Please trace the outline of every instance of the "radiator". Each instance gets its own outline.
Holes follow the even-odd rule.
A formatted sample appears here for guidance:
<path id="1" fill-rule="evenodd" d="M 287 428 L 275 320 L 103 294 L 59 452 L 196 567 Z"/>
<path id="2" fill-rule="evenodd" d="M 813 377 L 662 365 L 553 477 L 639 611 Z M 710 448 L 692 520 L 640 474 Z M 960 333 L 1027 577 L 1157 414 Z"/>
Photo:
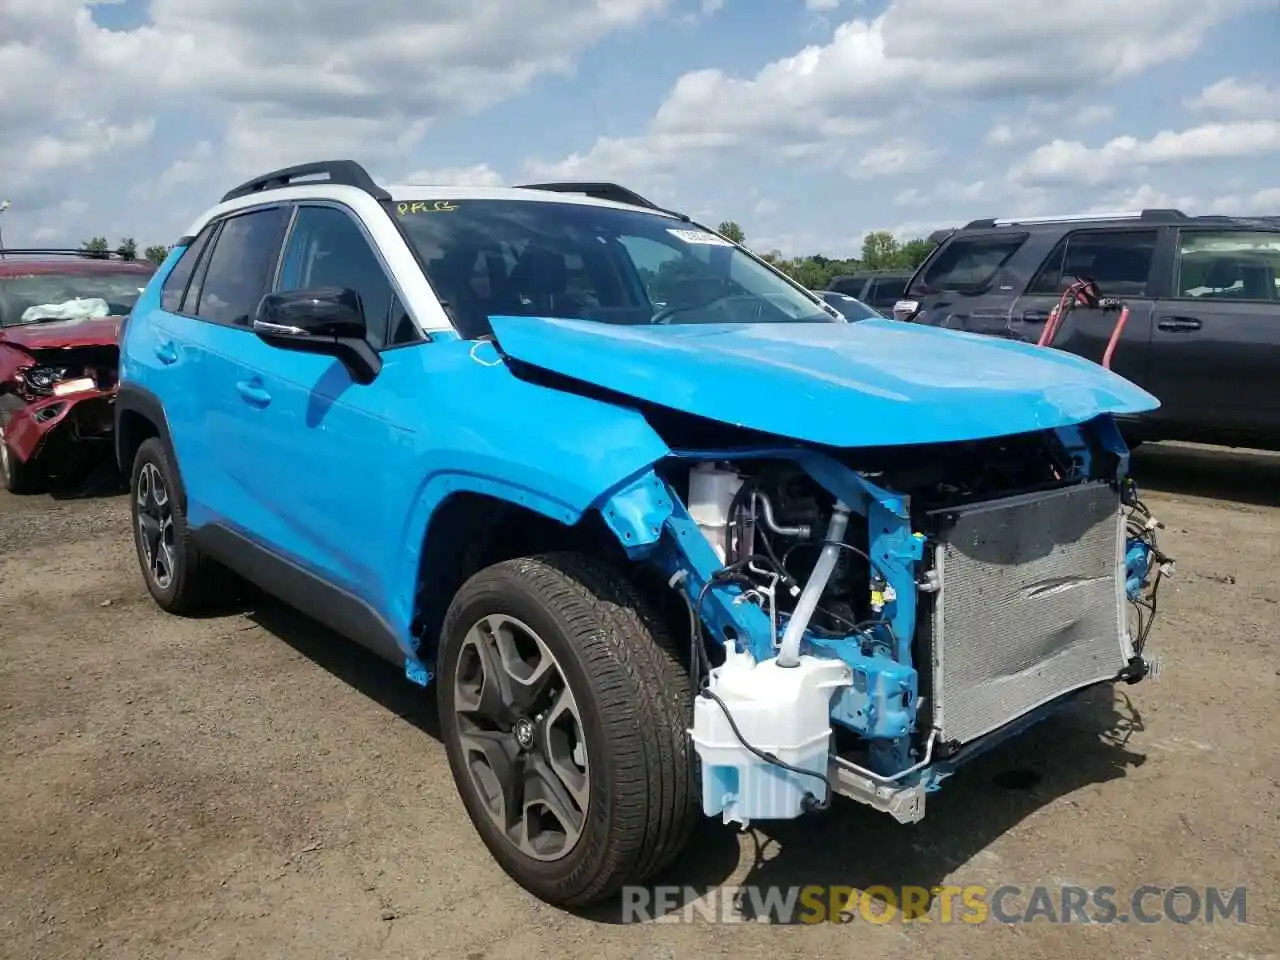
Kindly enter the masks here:
<path id="1" fill-rule="evenodd" d="M 934 553 L 936 583 L 931 621 L 925 623 L 931 650 L 933 718 L 942 742 L 967 743 L 1066 693 L 1115 676 L 1127 663 L 1123 517 L 1118 492 L 1105 483 L 1091 483 L 1054 491 L 1021 495 L 948 510 Z"/>

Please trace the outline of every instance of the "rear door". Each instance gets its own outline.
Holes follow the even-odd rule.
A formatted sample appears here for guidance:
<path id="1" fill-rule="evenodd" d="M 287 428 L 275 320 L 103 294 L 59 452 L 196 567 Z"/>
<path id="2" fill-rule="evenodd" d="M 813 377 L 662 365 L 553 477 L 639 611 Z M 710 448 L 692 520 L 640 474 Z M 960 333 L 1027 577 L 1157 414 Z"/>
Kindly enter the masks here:
<path id="1" fill-rule="evenodd" d="M 1226 438 L 1280 435 L 1280 294 L 1277 285 L 1280 274 L 1280 232 L 1231 229 L 1181 228 L 1176 235 L 1173 280 L 1168 296 L 1157 301 L 1152 338 L 1149 387 L 1162 401 L 1162 414 L 1173 432 L 1190 438 L 1222 435 Z"/>
<path id="2" fill-rule="evenodd" d="M 1131 309 L 1113 358 L 1112 369 L 1128 379 L 1144 387 L 1148 378 L 1147 363 L 1159 260 L 1156 253 L 1161 234 L 1158 228 L 1139 229 L 1081 229 L 1071 231 L 1056 244 L 1013 307 L 1012 315 L 1027 339 L 1038 339 L 1050 312 L 1070 284 L 1081 277 L 1095 280 L 1103 296 L 1119 299 Z M 1054 346 L 1101 363 L 1119 314 L 1077 306 L 1072 308 L 1057 334 Z"/>
<path id="3" fill-rule="evenodd" d="M 223 217 L 187 291 L 182 310 L 188 316 L 182 327 L 182 352 L 190 358 L 190 372 L 184 384 L 191 392 L 187 402 L 192 410 L 188 428 L 199 436 L 200 456 L 183 481 L 196 492 L 204 514 L 191 517 L 194 526 L 207 521 L 220 521 L 260 539 L 278 520 L 269 503 L 262 502 L 245 479 L 253 476 L 256 462 L 270 451 L 273 442 L 261 413 L 268 402 L 243 373 L 242 357 L 249 344 L 258 342 L 251 325 L 258 303 L 274 278 L 282 240 L 291 208 L 286 204 L 272 204 Z"/>

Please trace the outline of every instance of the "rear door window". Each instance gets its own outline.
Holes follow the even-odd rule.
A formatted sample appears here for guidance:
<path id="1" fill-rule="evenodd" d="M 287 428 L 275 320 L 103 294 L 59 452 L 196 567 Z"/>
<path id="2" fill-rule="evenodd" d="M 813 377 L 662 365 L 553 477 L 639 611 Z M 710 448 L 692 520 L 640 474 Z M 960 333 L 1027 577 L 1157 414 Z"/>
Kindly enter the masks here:
<path id="1" fill-rule="evenodd" d="M 1205 232 L 1184 232 L 1179 241 L 1177 297 L 1221 301 L 1280 301 L 1280 233 L 1236 231 Z"/>
<path id="2" fill-rule="evenodd" d="M 1064 238 L 1048 256 L 1026 292 L 1035 295 L 1057 295 L 1078 278 L 1094 279 L 1103 295 L 1118 297 L 1140 297 L 1146 295 L 1158 236 L 1157 230 L 1136 230 L 1132 231 L 1077 231 Z"/>
<path id="3" fill-rule="evenodd" d="M 200 260 L 209 239 L 216 228 L 216 224 L 211 224 L 203 229 L 197 238 L 191 241 L 163 283 L 160 300 L 161 309 L 170 313 L 179 313 L 182 309 L 184 297 L 196 266 Z"/>
<path id="4" fill-rule="evenodd" d="M 922 294 L 937 292 L 979 293 L 989 285 L 998 271 L 1017 251 L 1027 239 L 1027 233 L 955 237 L 943 246 L 920 273 L 911 287 L 913 293 Z"/>
<path id="5" fill-rule="evenodd" d="M 183 307 L 201 319 L 224 325 L 249 327 L 259 301 L 267 291 L 274 276 L 289 213 L 287 207 L 272 207 L 234 216 L 225 221 L 209 256 L 197 302 L 193 306 L 190 295 Z"/>

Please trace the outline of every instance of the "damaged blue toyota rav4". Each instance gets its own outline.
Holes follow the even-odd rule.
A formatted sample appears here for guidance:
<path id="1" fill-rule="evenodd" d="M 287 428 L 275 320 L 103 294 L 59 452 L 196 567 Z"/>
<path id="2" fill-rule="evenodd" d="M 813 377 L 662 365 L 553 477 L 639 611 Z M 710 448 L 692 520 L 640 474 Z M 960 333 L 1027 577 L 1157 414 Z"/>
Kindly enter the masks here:
<path id="1" fill-rule="evenodd" d="M 409 683 L 434 688 L 451 774 L 480 839 L 512 879 L 550 904 L 582 906 L 649 877 L 675 859 L 700 815 L 735 823 L 803 817 L 845 796 L 907 824 L 923 818 L 926 797 L 972 756 L 1026 729 L 1085 688 L 1149 677 L 1149 613 L 1168 562 L 1128 474 L 1128 454 L 1113 418 L 1157 408 L 1154 397 L 1097 364 L 1055 349 L 875 318 L 852 323 L 740 245 L 614 184 L 382 188 L 354 161 L 325 161 L 273 172 L 232 189 L 179 240 L 134 307 L 123 332 L 116 435 L 118 461 L 130 480 L 136 554 L 150 594 L 163 610 L 185 616 L 245 579 L 396 664 Z"/>

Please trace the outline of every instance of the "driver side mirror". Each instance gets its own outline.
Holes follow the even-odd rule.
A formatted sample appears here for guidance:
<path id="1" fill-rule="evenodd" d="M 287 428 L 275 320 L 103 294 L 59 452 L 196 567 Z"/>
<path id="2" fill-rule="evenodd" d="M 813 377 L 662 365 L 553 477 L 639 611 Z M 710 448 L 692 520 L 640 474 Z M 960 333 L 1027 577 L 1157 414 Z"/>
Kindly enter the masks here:
<path id="1" fill-rule="evenodd" d="M 266 343 L 281 349 L 333 356 L 344 364 L 357 382 L 368 385 L 381 371 L 381 358 L 368 342 L 368 330 L 359 295 L 353 290 L 336 287 L 319 287 L 268 294 L 260 300 L 252 326 L 254 333 Z"/>

